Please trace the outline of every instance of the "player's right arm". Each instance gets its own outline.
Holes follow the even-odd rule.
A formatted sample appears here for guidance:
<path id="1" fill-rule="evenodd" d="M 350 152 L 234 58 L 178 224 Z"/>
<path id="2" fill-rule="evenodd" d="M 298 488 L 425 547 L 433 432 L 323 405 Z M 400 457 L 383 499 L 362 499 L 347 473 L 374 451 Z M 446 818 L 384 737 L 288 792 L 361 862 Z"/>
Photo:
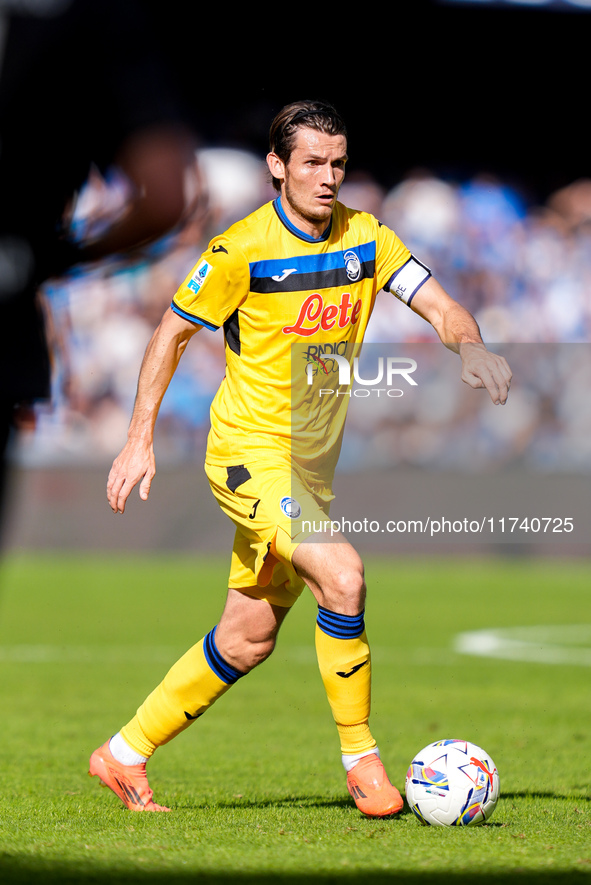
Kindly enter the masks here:
<path id="1" fill-rule="evenodd" d="M 155 472 L 155 461 L 153 449 L 154 428 L 162 400 L 189 340 L 202 327 L 182 317 L 169 308 L 166 312 L 148 344 L 141 366 L 135 403 L 126 444 L 113 463 L 107 483 L 107 497 L 113 512 L 124 513 L 127 499 L 136 484 L 140 482 L 139 494 L 143 501 L 147 499 Z"/>
<path id="2" fill-rule="evenodd" d="M 110 506 L 115 513 L 123 513 L 128 498 L 135 485 L 140 482 L 139 493 L 142 500 L 147 500 L 155 470 L 153 443 L 154 428 L 161 402 L 189 340 L 195 332 L 204 326 L 213 330 L 220 328 L 248 294 L 250 277 L 249 265 L 242 253 L 226 235 L 214 239 L 174 295 L 171 306 L 164 315 L 147 348 L 141 367 L 135 404 L 126 445 L 114 462 L 108 480 L 107 495 Z"/>

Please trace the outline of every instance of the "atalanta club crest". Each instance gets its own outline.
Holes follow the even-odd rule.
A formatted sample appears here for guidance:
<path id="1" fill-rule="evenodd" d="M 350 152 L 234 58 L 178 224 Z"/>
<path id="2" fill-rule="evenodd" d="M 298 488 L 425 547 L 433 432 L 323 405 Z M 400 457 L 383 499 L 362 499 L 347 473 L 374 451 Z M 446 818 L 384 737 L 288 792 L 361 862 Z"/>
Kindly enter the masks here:
<path id="1" fill-rule="evenodd" d="M 280 506 L 283 513 L 291 519 L 297 519 L 301 514 L 301 508 L 298 502 L 291 497 L 284 497 L 281 501 Z"/>
<path id="2" fill-rule="evenodd" d="M 344 255 L 345 266 L 348 279 L 352 282 L 355 282 L 361 278 L 361 263 L 355 251 L 349 250 Z"/>

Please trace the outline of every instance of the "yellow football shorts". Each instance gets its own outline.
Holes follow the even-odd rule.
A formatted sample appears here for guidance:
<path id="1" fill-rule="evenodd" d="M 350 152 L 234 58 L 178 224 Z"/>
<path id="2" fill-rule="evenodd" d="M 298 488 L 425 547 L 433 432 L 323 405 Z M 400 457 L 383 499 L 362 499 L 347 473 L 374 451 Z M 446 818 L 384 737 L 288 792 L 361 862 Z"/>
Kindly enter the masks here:
<path id="1" fill-rule="evenodd" d="M 222 510 L 236 526 L 228 587 L 245 590 L 248 594 L 283 607 L 292 607 L 305 586 L 292 565 L 292 555 L 299 544 L 317 531 L 320 524 L 327 522 L 329 506 L 334 496 L 328 486 L 313 479 L 302 471 L 293 470 L 289 460 L 274 454 L 269 457 L 249 460 L 234 466 L 217 466 L 206 462 L 205 469 L 212 491 Z"/>

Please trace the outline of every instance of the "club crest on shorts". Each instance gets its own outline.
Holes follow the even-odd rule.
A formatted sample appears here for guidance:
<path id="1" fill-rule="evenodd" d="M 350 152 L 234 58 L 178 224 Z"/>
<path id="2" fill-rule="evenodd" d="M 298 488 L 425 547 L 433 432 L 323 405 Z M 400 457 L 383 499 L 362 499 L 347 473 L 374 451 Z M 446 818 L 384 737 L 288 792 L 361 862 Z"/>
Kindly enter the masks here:
<path id="1" fill-rule="evenodd" d="M 291 519 L 297 519 L 301 514 L 301 508 L 298 502 L 294 498 L 286 496 L 281 499 L 280 506 L 283 513 Z"/>

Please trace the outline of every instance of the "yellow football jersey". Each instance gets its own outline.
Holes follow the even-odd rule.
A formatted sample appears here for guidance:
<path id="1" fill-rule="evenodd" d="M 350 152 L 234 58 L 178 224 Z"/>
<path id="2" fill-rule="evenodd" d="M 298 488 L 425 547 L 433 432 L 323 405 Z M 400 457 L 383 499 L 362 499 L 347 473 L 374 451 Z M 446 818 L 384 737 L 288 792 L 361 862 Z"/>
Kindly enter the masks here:
<path id="1" fill-rule="evenodd" d="M 191 321 L 213 329 L 224 327 L 227 371 L 212 404 L 207 460 L 214 465 L 243 464 L 246 451 L 263 453 L 279 446 L 300 466 L 316 475 L 331 476 L 338 457 L 349 397 L 321 395 L 322 389 L 334 387 L 334 368 L 336 355 L 351 363 L 360 346 L 379 290 L 385 287 L 412 256 L 396 234 L 370 215 L 336 203 L 330 226 L 319 240 L 306 235 L 289 221 L 277 197 L 215 238 L 174 295 L 171 309 Z"/>

